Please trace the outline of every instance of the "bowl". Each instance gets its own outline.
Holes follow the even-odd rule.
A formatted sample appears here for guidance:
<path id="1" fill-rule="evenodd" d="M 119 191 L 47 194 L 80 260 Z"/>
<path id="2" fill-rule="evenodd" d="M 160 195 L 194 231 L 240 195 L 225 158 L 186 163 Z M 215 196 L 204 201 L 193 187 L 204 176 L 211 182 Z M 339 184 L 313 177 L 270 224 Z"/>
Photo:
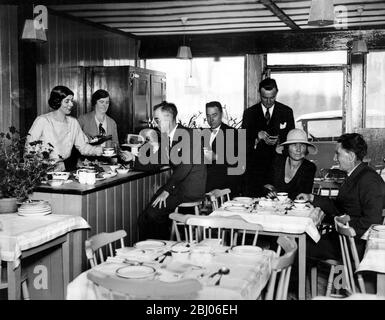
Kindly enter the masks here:
<path id="1" fill-rule="evenodd" d="M 52 180 L 68 180 L 70 173 L 68 172 L 52 172 Z"/>
<path id="2" fill-rule="evenodd" d="M 297 199 L 295 200 L 294 201 L 294 206 L 297 208 L 301 208 L 299 209 L 305 208 L 307 203 L 309 203 L 305 200 L 301 199 Z"/>
<path id="3" fill-rule="evenodd" d="M 48 180 L 47 182 L 50 186 L 55 187 L 61 186 L 64 182 L 64 180 L 62 179 L 51 179 L 53 180 Z"/>
<path id="4" fill-rule="evenodd" d="M 278 192 L 277 195 L 278 200 L 281 201 L 286 201 L 288 198 L 288 193 L 286 192 Z"/>
<path id="5" fill-rule="evenodd" d="M 125 174 L 129 172 L 129 169 L 125 168 L 120 168 L 116 169 L 116 172 L 119 174 Z"/>

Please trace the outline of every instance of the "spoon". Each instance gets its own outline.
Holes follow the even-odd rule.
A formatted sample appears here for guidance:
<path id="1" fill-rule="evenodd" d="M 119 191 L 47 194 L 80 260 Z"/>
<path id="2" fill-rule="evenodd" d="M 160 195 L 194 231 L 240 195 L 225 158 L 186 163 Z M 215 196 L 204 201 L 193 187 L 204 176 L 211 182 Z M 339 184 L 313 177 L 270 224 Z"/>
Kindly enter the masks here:
<path id="1" fill-rule="evenodd" d="M 160 263 L 161 263 L 165 260 L 167 256 L 172 256 L 172 252 L 170 251 L 168 251 L 163 254 L 163 258 L 160 260 L 157 261 Z"/>
<path id="2" fill-rule="evenodd" d="M 220 275 L 218 280 L 215 282 L 215 286 L 219 286 L 221 279 L 223 275 L 226 275 L 230 273 L 230 269 L 226 267 L 222 267 L 222 268 L 218 270 L 218 274 Z"/>
<path id="3" fill-rule="evenodd" d="M 230 268 L 225 267 L 221 267 L 218 271 L 210 275 L 209 278 L 213 278 L 215 275 L 220 274 L 224 274 L 225 271 L 227 275 L 228 274 L 230 270 L 228 269 Z"/>

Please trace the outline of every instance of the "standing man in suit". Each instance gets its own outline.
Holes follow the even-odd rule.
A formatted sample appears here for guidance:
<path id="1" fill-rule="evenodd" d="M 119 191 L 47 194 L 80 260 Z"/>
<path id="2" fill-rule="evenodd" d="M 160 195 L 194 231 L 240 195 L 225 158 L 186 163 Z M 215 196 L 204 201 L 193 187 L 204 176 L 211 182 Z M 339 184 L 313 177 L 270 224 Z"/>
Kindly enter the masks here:
<path id="1" fill-rule="evenodd" d="M 172 173 L 167 181 L 156 193 L 147 207 L 139 217 L 138 221 L 140 237 L 142 239 L 169 239 L 170 233 L 171 221 L 168 216 L 180 204 L 186 202 L 191 202 L 203 200 L 205 194 L 206 178 L 207 173 L 206 168 L 202 160 L 203 156 L 202 148 L 198 146 L 194 147 L 193 130 L 184 127 L 176 124 L 177 109 L 174 104 L 164 101 L 154 107 L 154 119 L 161 133 L 161 138 L 159 152 L 163 153 L 158 157 L 164 164 L 165 154 L 168 159 L 167 163 L 172 167 Z"/>
<path id="2" fill-rule="evenodd" d="M 268 177 L 271 173 L 267 172 L 275 155 L 275 151 L 276 145 L 285 142 L 288 132 L 295 127 L 294 122 L 293 112 L 291 108 L 283 104 L 276 101 L 278 89 L 275 79 L 265 78 L 259 85 L 259 90 L 261 101 L 245 110 L 243 115 L 242 128 L 246 130 L 246 156 L 247 154 L 245 179 L 246 187 L 245 194 L 251 196 L 262 196 L 264 193 L 263 187 L 268 181 Z"/>
<path id="3" fill-rule="evenodd" d="M 204 150 L 205 160 L 210 164 L 207 164 L 207 173 L 206 192 L 209 192 L 214 189 L 219 189 L 230 188 L 233 195 L 237 193 L 237 183 L 239 179 L 237 175 L 229 175 L 228 170 L 229 164 L 227 160 L 226 153 L 227 148 L 233 148 L 237 154 L 237 130 L 222 122 L 223 112 L 221 103 L 217 101 L 213 101 L 206 104 L 206 115 L 207 121 L 210 127 L 211 133 L 209 142 L 209 146 L 205 147 Z M 234 138 L 233 142 L 226 140 L 228 131 L 232 131 Z"/>

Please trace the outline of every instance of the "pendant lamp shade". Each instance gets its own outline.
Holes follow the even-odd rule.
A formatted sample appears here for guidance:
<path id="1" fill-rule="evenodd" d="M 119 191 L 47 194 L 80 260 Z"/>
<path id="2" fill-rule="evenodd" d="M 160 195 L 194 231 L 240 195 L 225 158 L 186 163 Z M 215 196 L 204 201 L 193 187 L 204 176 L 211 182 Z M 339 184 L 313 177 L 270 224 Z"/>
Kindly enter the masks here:
<path id="1" fill-rule="evenodd" d="M 34 25 L 34 20 L 30 19 L 26 19 L 25 22 L 22 35 L 22 39 L 25 40 L 35 42 L 46 42 L 47 40 L 44 28 L 36 29 Z"/>
<path id="2" fill-rule="evenodd" d="M 177 58 L 180 59 L 192 59 L 192 55 L 190 47 L 186 46 L 180 46 L 178 49 Z"/>
<path id="3" fill-rule="evenodd" d="M 308 21 L 308 25 L 319 26 L 333 25 L 334 23 L 335 16 L 334 11 L 333 0 L 312 0 L 311 3 L 310 11 Z"/>
<path id="4" fill-rule="evenodd" d="M 366 44 L 365 40 L 361 39 L 359 40 L 354 40 L 352 44 L 352 49 L 351 54 L 357 55 L 360 54 L 367 54 L 368 52 L 367 44 Z"/>

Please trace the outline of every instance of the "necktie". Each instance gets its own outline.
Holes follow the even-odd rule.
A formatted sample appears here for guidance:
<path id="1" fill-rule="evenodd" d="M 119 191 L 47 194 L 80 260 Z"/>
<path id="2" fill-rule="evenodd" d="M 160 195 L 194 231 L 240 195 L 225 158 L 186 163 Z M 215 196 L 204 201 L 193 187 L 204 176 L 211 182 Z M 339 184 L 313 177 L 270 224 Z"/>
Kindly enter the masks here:
<path id="1" fill-rule="evenodd" d="M 104 136 L 106 135 L 106 132 L 102 125 L 102 123 L 99 123 L 99 135 Z"/>
<path id="2" fill-rule="evenodd" d="M 270 114 L 269 109 L 267 109 L 265 115 L 266 123 L 269 124 L 270 118 L 271 117 Z"/>

